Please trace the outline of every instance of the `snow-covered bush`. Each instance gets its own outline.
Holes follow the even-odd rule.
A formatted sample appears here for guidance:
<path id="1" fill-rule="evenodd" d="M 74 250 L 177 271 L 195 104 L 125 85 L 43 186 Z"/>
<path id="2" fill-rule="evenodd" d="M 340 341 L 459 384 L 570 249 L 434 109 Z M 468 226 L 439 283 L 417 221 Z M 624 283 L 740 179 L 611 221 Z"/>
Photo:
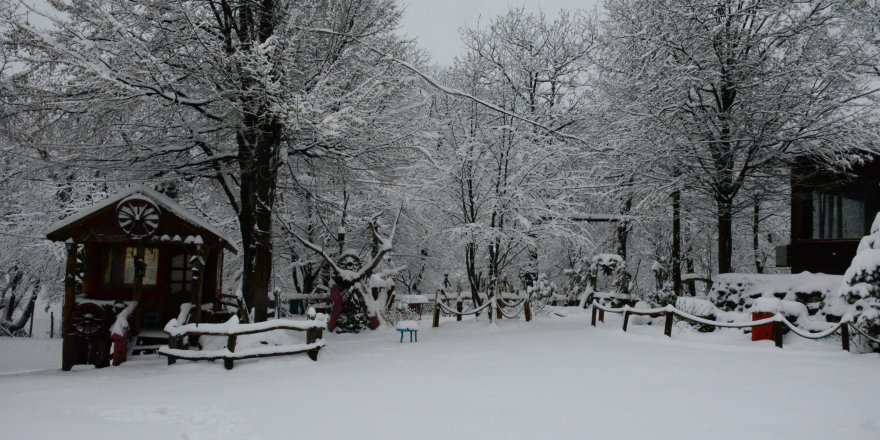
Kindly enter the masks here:
<path id="1" fill-rule="evenodd" d="M 664 306 L 676 303 L 677 297 L 675 293 L 671 282 L 667 282 L 659 289 L 648 292 L 645 296 L 645 300 L 654 307 L 664 307 Z"/>
<path id="2" fill-rule="evenodd" d="M 389 324 L 393 326 L 402 321 L 413 320 L 417 320 L 421 317 L 419 314 L 410 308 L 408 304 L 396 303 L 395 305 L 381 312 L 382 318 Z"/>
<path id="3" fill-rule="evenodd" d="M 869 336 L 880 339 L 880 214 L 878 214 L 871 227 L 869 235 L 863 237 L 850 266 L 843 276 L 844 284 L 839 293 L 839 301 L 834 304 L 830 308 L 829 314 L 841 316 L 846 313 L 852 313 L 856 325 Z M 876 350 L 880 349 L 877 344 L 871 344 L 870 348 Z M 869 348 L 867 343 L 861 349 Z"/>
<path id="4" fill-rule="evenodd" d="M 564 287 L 564 293 L 567 300 L 572 298 L 579 299 L 583 293 L 585 295 L 592 291 L 591 281 L 592 273 L 592 263 L 586 256 L 578 259 L 573 268 L 565 269 L 566 281 Z"/>
<path id="5" fill-rule="evenodd" d="M 629 283 L 631 278 L 626 271 L 626 264 L 624 260 L 620 255 L 614 254 L 599 254 L 592 258 L 591 272 L 593 276 L 611 276 L 611 285 L 616 292 L 623 293 L 628 293 L 630 289 Z"/>
<path id="6" fill-rule="evenodd" d="M 534 284 L 527 290 L 530 300 L 530 305 L 533 316 L 546 316 L 550 314 L 549 307 L 558 297 L 563 297 L 566 304 L 570 297 L 557 294 L 559 293 L 556 285 L 548 280 L 545 273 L 540 273 Z"/>
<path id="7" fill-rule="evenodd" d="M 789 301 L 795 301 L 804 305 L 811 315 L 824 315 L 830 299 L 834 297 L 839 288 L 842 277 L 837 275 L 815 274 L 805 272 L 797 274 L 755 274 L 727 273 L 717 275 L 711 290 L 708 294 L 710 300 L 722 310 L 730 312 L 747 312 L 758 298 L 772 298 Z"/>
<path id="8" fill-rule="evenodd" d="M 688 297 L 682 296 L 675 299 L 675 308 L 685 313 L 709 320 L 714 321 L 718 320 L 723 313 L 710 301 L 704 298 Z M 715 330 L 714 326 L 702 324 L 696 324 L 692 326 L 700 332 L 711 332 Z"/>

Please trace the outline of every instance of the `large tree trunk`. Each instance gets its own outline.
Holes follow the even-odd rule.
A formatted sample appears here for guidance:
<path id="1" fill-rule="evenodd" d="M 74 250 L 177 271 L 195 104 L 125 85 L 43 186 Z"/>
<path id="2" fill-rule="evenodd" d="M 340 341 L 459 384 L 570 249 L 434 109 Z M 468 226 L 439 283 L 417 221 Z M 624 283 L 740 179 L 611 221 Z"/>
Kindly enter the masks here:
<path id="1" fill-rule="evenodd" d="M 732 269 L 732 203 L 729 199 L 722 196 L 716 197 L 717 211 L 718 243 L 717 241 L 718 259 L 718 269 L 719 273 L 729 273 Z"/>
<path id="2" fill-rule="evenodd" d="M 265 321 L 268 317 L 269 291 L 272 272 L 273 253 L 272 238 L 272 212 L 274 205 L 277 182 L 278 157 L 282 126 L 273 120 L 259 122 L 256 117 L 246 116 L 245 120 L 253 128 L 239 132 L 239 162 L 241 169 L 241 208 L 239 217 L 243 246 L 243 275 L 242 291 L 247 306 L 254 308 L 254 322 Z"/>

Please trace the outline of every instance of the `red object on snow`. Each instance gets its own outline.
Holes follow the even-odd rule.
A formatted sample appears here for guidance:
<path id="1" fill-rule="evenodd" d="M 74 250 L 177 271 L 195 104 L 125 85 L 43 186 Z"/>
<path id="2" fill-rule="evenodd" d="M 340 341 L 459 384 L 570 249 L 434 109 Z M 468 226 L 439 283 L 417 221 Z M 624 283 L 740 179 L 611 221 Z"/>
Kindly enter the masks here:
<path id="1" fill-rule="evenodd" d="M 128 341 L 128 337 L 124 335 L 119 335 L 114 333 L 110 336 L 113 342 L 113 349 L 112 366 L 118 366 L 127 360 Z"/>
<path id="2" fill-rule="evenodd" d="M 773 324 L 767 324 L 752 328 L 752 333 L 751 335 L 752 341 L 767 340 L 774 340 L 773 329 Z M 773 317 L 775 313 L 763 312 L 754 312 L 752 315 L 752 320 L 755 321 Z"/>
<path id="3" fill-rule="evenodd" d="M 330 301 L 332 304 L 331 316 L 327 328 L 329 332 L 333 332 L 335 329 L 337 321 L 342 312 L 344 299 L 343 298 L 341 287 L 337 283 L 331 290 L 330 297 Z"/>

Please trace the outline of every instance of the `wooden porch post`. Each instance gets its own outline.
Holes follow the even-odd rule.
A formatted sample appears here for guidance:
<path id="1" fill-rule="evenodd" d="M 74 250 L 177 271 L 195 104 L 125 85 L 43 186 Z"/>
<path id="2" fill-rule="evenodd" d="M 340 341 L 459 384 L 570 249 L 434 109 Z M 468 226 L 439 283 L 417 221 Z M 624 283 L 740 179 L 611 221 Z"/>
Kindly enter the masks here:
<path id="1" fill-rule="evenodd" d="M 195 307 L 194 319 L 195 323 L 202 323 L 202 317 L 203 285 L 205 262 L 205 245 L 197 243 L 194 247 L 194 254 L 191 258 L 189 263 L 192 268 L 193 276 L 193 280 L 191 296 L 191 301 Z"/>
<path id="2" fill-rule="evenodd" d="M 134 286 L 132 294 L 132 300 L 136 302 L 139 310 L 135 311 L 131 325 L 131 332 L 134 334 L 140 331 L 142 322 L 143 300 L 143 283 L 146 272 L 146 264 L 144 260 L 145 256 L 145 247 L 139 243 L 136 249 L 136 254 L 134 262 L 135 267 L 134 276 Z"/>
<path id="3" fill-rule="evenodd" d="M 62 371 L 70 371 L 76 360 L 76 337 L 74 334 L 71 321 L 73 311 L 75 307 L 76 270 L 77 262 L 77 251 L 78 245 L 71 241 L 66 243 L 67 255 L 65 277 L 65 291 L 62 309 Z"/>

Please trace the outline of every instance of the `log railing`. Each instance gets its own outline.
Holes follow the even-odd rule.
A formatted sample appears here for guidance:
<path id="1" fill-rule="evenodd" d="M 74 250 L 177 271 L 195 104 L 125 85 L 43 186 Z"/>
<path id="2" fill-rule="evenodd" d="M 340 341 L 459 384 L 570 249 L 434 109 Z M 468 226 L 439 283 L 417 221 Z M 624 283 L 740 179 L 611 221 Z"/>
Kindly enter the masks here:
<path id="1" fill-rule="evenodd" d="M 169 366 L 179 359 L 195 361 L 200 360 L 214 360 L 223 359 L 225 368 L 231 371 L 235 360 L 254 358 L 307 353 L 312 360 L 317 360 L 318 353 L 325 343 L 322 337 L 327 324 L 325 316 L 315 314 L 314 310 L 310 310 L 308 321 L 296 321 L 281 319 L 249 324 L 240 324 L 237 316 L 233 316 L 228 322 L 219 324 L 196 324 L 178 325 L 176 319 L 172 319 L 164 329 L 169 335 L 169 345 L 159 348 L 159 354 L 167 357 Z M 306 342 L 302 344 L 275 346 L 261 346 L 236 350 L 238 336 L 268 332 L 274 330 L 290 330 L 306 332 Z M 217 350 L 190 350 L 185 347 L 186 338 L 197 338 L 202 336 L 227 336 L 226 348 Z"/>

